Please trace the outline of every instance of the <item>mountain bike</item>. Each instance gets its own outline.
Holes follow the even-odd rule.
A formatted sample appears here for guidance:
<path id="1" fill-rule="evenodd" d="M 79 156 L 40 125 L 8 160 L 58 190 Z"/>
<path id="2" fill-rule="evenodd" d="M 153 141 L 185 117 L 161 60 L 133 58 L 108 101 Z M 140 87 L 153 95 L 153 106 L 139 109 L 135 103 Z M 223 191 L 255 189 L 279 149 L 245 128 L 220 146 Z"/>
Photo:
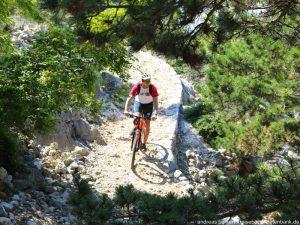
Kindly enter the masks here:
<path id="1" fill-rule="evenodd" d="M 132 152 L 133 152 L 131 164 L 131 168 L 134 169 L 134 164 L 136 152 L 140 149 L 141 145 L 141 141 L 144 135 L 146 127 L 146 123 L 145 120 L 151 120 L 151 118 L 143 116 L 137 116 L 132 114 L 128 114 L 130 118 L 134 118 L 133 123 L 135 127 L 135 130 L 133 136 L 132 134 L 131 148 Z"/>

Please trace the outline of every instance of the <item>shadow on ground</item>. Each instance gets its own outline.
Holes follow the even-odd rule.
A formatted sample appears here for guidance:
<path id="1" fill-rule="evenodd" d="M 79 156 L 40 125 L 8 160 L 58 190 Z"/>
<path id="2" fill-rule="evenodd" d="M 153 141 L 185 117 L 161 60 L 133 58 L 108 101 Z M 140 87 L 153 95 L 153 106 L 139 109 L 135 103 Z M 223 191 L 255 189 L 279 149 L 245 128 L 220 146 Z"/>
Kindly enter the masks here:
<path id="1" fill-rule="evenodd" d="M 169 176 L 167 172 L 168 172 L 168 166 L 166 163 L 169 154 L 166 148 L 160 144 L 152 143 L 151 142 L 147 144 L 147 150 L 139 150 L 137 153 L 136 158 L 135 167 L 133 170 L 134 174 L 139 178 L 144 181 L 153 184 L 158 184 L 162 185 L 166 183 L 171 181 Z"/>

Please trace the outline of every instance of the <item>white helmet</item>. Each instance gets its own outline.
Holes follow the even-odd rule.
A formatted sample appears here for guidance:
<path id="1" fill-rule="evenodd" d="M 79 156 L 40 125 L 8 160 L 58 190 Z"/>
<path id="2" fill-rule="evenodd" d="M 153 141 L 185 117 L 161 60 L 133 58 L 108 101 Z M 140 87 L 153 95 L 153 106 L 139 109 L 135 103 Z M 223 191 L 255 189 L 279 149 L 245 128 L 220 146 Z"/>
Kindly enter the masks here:
<path id="1" fill-rule="evenodd" d="M 141 78 L 142 80 L 146 80 L 150 79 L 151 81 L 151 75 L 146 73 L 143 73 L 142 77 Z"/>

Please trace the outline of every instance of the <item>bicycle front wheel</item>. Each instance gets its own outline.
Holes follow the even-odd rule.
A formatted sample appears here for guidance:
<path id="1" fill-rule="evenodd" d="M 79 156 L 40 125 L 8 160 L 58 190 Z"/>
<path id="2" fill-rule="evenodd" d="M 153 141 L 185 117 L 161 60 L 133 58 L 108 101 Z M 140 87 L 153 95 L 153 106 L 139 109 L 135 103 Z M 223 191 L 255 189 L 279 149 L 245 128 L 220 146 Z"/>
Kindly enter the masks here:
<path id="1" fill-rule="evenodd" d="M 135 157 L 137 151 L 140 145 L 141 140 L 140 139 L 140 133 L 138 132 L 136 132 L 134 136 L 133 136 L 131 148 L 133 155 L 132 154 L 131 168 L 134 169 L 134 165 Z"/>

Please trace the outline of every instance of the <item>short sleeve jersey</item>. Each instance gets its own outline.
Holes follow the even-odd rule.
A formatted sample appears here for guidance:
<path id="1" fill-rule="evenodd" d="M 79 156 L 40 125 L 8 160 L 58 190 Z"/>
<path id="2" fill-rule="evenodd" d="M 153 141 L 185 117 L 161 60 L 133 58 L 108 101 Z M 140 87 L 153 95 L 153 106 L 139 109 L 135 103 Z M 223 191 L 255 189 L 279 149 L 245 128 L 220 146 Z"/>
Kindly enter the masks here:
<path id="1" fill-rule="evenodd" d="M 153 97 L 155 97 L 159 96 L 157 89 L 157 87 L 155 85 L 151 84 L 152 86 L 152 96 L 149 91 L 149 87 L 145 89 L 145 88 L 142 87 L 142 85 L 140 85 L 140 92 L 138 95 L 138 84 L 137 84 L 133 86 L 130 92 L 131 97 L 132 96 L 135 96 L 135 101 L 137 101 L 143 104 L 147 104 L 153 102 Z"/>

